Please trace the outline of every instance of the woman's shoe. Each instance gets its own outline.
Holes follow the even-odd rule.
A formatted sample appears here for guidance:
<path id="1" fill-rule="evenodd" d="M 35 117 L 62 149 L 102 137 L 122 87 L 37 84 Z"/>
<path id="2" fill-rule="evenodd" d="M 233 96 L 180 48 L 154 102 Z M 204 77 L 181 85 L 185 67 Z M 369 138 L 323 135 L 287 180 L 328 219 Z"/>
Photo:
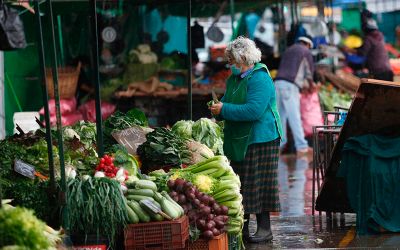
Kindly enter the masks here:
<path id="1" fill-rule="evenodd" d="M 272 241 L 273 237 L 270 225 L 270 218 L 269 211 L 265 213 L 257 214 L 257 231 L 254 235 L 250 237 L 248 242 L 251 243 L 259 243 Z"/>

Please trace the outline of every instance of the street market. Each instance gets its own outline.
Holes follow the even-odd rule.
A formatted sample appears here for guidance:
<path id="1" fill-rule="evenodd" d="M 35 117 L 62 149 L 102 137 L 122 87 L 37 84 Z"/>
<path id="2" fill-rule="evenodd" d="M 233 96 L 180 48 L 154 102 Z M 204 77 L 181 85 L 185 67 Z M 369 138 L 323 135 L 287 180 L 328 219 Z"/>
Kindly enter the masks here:
<path id="1" fill-rule="evenodd" d="M 395 0 L 281 0 L 277 1 L 209 0 L 136 1 L 127 0 L 3 0 L 0 6 L 0 250 L 18 250 L 71 249 L 75 250 L 142 249 L 236 250 L 245 249 L 400 249 L 400 189 L 398 183 L 400 175 L 400 108 L 397 104 L 400 100 L 400 2 Z"/>

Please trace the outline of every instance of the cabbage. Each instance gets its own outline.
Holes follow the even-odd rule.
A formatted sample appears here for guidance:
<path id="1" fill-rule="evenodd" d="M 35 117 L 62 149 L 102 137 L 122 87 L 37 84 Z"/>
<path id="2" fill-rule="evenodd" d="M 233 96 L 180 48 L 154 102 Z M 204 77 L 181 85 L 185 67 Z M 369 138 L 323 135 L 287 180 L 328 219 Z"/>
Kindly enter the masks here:
<path id="1" fill-rule="evenodd" d="M 183 120 L 176 122 L 171 129 L 174 133 L 183 139 L 191 139 L 192 137 L 192 129 L 193 121 L 190 121 Z"/>
<path id="2" fill-rule="evenodd" d="M 192 136 L 195 140 L 204 144 L 211 149 L 214 153 L 215 154 L 223 155 L 223 149 L 222 130 L 221 128 L 218 124 L 207 118 L 201 118 L 193 124 L 192 129 Z"/>

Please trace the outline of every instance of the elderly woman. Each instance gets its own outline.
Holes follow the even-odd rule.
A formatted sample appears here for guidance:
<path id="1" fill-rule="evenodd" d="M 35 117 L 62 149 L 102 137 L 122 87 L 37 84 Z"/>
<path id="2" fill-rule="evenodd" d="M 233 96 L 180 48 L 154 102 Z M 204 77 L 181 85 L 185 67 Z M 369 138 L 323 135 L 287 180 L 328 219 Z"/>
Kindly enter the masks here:
<path id="1" fill-rule="evenodd" d="M 269 241 L 273 238 L 270 225 L 270 212 L 276 212 L 280 210 L 277 175 L 277 171 L 279 155 L 279 147 L 282 129 L 276 103 L 275 88 L 266 66 L 260 63 L 261 53 L 252 40 L 243 37 L 239 37 L 228 45 L 225 54 L 231 68 L 232 74 L 227 81 L 226 90 L 221 102 L 213 104 L 210 108 L 213 115 L 224 120 L 224 152 L 231 161 L 232 166 L 236 173 L 240 176 L 245 214 L 246 223 L 243 232 L 244 239 L 253 243 Z M 257 232 L 250 237 L 248 226 L 249 214 L 256 214 L 257 220 Z"/>

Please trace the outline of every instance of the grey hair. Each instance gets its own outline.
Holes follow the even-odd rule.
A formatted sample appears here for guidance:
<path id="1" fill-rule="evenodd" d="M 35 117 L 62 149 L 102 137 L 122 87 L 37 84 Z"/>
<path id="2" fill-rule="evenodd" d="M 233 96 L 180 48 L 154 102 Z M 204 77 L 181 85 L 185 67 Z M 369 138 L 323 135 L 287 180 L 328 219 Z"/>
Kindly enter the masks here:
<path id="1" fill-rule="evenodd" d="M 226 49 L 225 52 L 225 57 L 226 57 L 228 61 L 233 61 L 239 64 L 243 64 L 248 66 L 252 65 L 261 61 L 261 51 L 256 47 L 255 42 L 245 37 L 241 36 L 240 36 L 228 44 Z"/>

